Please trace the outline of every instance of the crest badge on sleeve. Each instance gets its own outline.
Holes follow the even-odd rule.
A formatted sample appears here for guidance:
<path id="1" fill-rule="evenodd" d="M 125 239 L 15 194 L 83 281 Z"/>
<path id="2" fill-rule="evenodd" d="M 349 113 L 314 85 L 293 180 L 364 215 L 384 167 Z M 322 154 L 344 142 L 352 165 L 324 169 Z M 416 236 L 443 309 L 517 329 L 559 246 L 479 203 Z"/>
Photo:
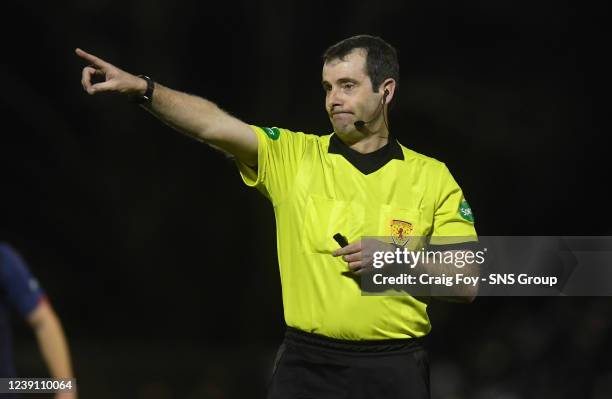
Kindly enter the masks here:
<path id="1" fill-rule="evenodd" d="M 280 136 L 280 129 L 276 127 L 261 127 L 261 128 L 266 134 L 270 139 L 274 140 L 278 140 L 278 139 Z"/>
<path id="2" fill-rule="evenodd" d="M 469 222 L 474 222 L 474 216 L 470 206 L 466 200 L 464 199 L 463 198 L 459 206 L 458 212 L 461 217 L 465 220 Z"/>

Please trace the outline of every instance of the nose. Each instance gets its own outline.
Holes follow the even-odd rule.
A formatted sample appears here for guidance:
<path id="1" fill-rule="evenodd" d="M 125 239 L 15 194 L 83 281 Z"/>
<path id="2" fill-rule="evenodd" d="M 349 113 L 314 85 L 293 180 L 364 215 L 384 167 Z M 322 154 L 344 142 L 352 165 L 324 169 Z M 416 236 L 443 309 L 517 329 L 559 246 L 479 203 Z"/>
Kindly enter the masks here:
<path id="1" fill-rule="evenodd" d="M 327 92 L 326 99 L 326 104 L 328 112 L 331 113 L 335 108 L 340 107 L 343 105 L 343 101 L 342 96 L 339 91 L 335 89 L 332 89 Z"/>

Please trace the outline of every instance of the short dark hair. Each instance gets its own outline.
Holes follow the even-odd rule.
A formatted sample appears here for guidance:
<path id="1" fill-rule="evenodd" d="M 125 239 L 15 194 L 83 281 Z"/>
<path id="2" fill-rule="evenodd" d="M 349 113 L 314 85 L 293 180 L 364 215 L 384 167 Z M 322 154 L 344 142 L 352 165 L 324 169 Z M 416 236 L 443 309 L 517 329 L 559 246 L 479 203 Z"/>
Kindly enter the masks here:
<path id="1" fill-rule="evenodd" d="M 339 42 L 329 47 L 322 56 L 324 63 L 337 59 L 342 60 L 355 49 L 363 49 L 366 53 L 366 73 L 371 81 L 373 90 L 376 91 L 386 78 L 393 78 L 396 82 L 396 91 L 399 86 L 399 64 L 396 49 L 380 37 L 362 34 L 350 37 Z"/>

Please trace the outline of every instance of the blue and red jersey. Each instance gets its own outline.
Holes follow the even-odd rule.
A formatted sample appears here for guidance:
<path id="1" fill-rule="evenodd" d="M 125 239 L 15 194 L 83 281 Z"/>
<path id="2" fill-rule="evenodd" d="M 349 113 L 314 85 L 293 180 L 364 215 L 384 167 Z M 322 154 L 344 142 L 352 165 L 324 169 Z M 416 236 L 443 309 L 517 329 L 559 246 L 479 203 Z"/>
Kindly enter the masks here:
<path id="1" fill-rule="evenodd" d="M 34 277 L 30 272 L 24 260 L 10 245 L 0 242 L 0 378 L 16 376 L 13 357 L 10 320 L 11 313 L 15 312 L 25 319 L 45 297 L 44 292 Z"/>

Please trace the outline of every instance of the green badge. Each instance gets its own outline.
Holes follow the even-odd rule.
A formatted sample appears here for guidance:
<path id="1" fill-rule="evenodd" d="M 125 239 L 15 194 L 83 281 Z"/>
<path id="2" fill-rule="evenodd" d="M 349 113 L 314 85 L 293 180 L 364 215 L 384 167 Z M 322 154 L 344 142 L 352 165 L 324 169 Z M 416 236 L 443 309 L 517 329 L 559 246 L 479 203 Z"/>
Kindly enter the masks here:
<path id="1" fill-rule="evenodd" d="M 277 140 L 280 136 L 280 130 L 276 127 L 269 128 L 267 127 L 262 127 L 262 128 L 267 135 L 273 140 Z"/>
<path id="2" fill-rule="evenodd" d="M 465 220 L 470 222 L 474 222 L 474 217 L 470 206 L 466 200 L 462 199 L 458 210 L 461 217 Z"/>

